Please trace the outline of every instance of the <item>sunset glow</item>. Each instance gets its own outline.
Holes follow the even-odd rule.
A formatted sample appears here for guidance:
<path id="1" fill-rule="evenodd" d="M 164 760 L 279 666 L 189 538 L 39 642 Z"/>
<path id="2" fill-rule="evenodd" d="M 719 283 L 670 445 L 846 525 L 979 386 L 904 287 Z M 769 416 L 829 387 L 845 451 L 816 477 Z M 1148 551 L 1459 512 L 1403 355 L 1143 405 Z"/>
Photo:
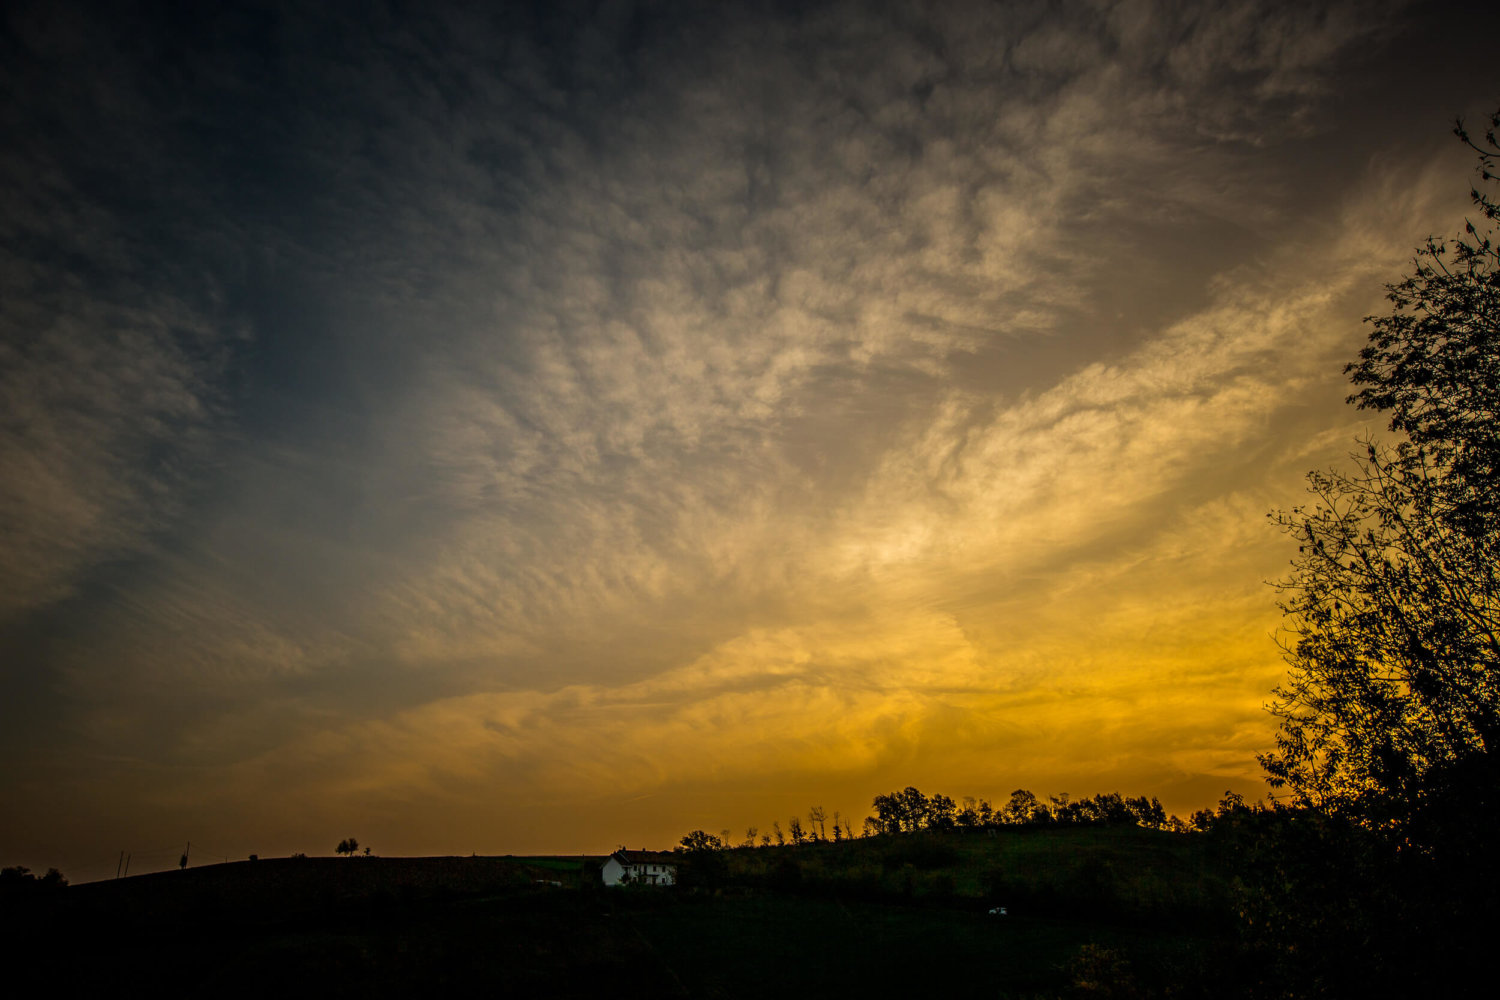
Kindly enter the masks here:
<path id="1" fill-rule="evenodd" d="M 0 724 L 2 860 L 88 879 L 111 875 L 119 851 L 198 841 L 220 857 L 328 852 L 349 833 L 382 854 L 557 853 L 669 847 L 687 830 L 764 828 L 817 804 L 861 821 L 875 794 L 906 786 L 1002 802 L 1012 791 L 1151 794 L 1183 816 L 1230 789 L 1264 795 L 1256 759 L 1276 728 L 1264 707 L 1282 674 L 1274 581 L 1294 554 L 1265 514 L 1302 502 L 1302 475 L 1338 461 L 1381 422 L 1346 405 L 1342 371 L 1419 242 L 1465 217 L 1469 161 L 1448 130 L 1497 104 L 1486 33 L 1426 20 L 1413 5 L 1244 3 L 817 5 L 795 18 L 758 5 L 705 5 L 697 17 L 630 3 L 574 12 L 311 14 L 299 6 L 161 23 L 65 3 L 20 3 L 4 14 L 5 127 L 0 162 Z"/>

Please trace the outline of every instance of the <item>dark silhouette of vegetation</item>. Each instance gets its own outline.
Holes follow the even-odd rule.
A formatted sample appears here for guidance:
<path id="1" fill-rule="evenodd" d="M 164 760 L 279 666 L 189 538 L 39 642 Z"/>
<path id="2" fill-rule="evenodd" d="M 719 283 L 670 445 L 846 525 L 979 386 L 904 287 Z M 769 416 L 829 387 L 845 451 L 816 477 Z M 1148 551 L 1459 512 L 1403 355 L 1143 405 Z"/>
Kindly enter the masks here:
<path id="1" fill-rule="evenodd" d="M 1009 801 L 1003 809 L 1003 815 L 1005 822 L 1021 824 L 1030 823 L 1038 805 L 1035 795 L 1028 790 L 1018 789 L 1013 792 Z"/>
<path id="2" fill-rule="evenodd" d="M 1101 793 L 1086 799 L 1072 800 L 1066 793 L 1042 803 L 1031 791 L 1020 789 L 1015 791 L 1006 807 L 997 811 L 987 800 L 966 798 L 961 809 L 945 795 L 926 796 L 917 788 L 909 786 L 901 791 L 876 796 L 873 803 L 876 815 L 866 822 L 876 835 L 903 834 L 926 830 L 940 833 L 969 830 L 986 830 L 1008 825 L 1113 825 L 1142 826 L 1153 829 L 1186 829 L 1182 821 L 1168 815 L 1158 799 L 1141 796 L 1128 798 L 1116 793 Z"/>
<path id="3" fill-rule="evenodd" d="M 740 848 L 779 846 L 800 847 L 842 842 L 863 837 L 886 836 L 924 832 L 939 834 L 994 831 L 1004 827 L 1098 825 L 1134 826 L 1178 832 L 1206 829 L 1214 814 L 1212 810 L 1202 812 L 1195 827 L 1167 813 L 1158 798 L 1145 796 L 1125 797 L 1112 791 L 1073 801 L 1066 792 L 1043 801 L 1026 789 L 1017 789 L 1003 808 L 996 808 L 987 800 L 966 795 L 960 804 L 944 794 L 928 795 L 911 785 L 901 790 L 876 796 L 873 801 L 875 815 L 865 818 L 862 830 L 856 830 L 852 822 L 834 810 L 831 838 L 827 827 L 828 813 L 822 806 L 810 807 L 806 827 L 799 816 L 791 817 L 784 833 L 778 820 L 772 820 L 770 833 L 760 833 L 757 827 L 748 827 Z M 698 829 L 685 837 L 677 850 L 730 849 L 729 830 L 716 837 Z"/>
<path id="4" fill-rule="evenodd" d="M 1430 812 L 1451 809 L 1440 793 L 1456 770 L 1475 778 L 1493 769 L 1483 762 L 1500 733 L 1500 613 L 1500 478 L 1500 255 L 1490 235 L 1467 222 L 1466 236 L 1450 243 L 1433 238 L 1417 253 L 1414 274 L 1387 288 L 1393 312 L 1367 320 L 1374 327 L 1359 360 L 1346 368 L 1358 390 L 1349 402 L 1389 414 L 1391 429 L 1405 436 L 1393 446 L 1370 442 L 1351 470 L 1310 474 L 1311 504 L 1272 516 L 1299 543 L 1291 574 L 1282 584 L 1291 673 L 1272 710 L 1282 719 L 1276 750 L 1260 758 L 1271 784 L 1300 804 L 1338 813 L 1424 851 L 1435 848 Z M 1494 181 L 1497 112 L 1481 146 L 1459 125 L 1458 135 L 1479 154 L 1482 183 Z M 1470 193 L 1485 220 L 1500 220 L 1500 207 L 1476 188 Z"/>
<path id="5" fill-rule="evenodd" d="M 24 866 L 11 866 L 0 869 L 0 897 L 12 898 L 33 896 L 39 893 L 50 893 L 68 886 L 68 880 L 56 867 L 50 868 L 45 874 L 39 877 Z"/>
<path id="6" fill-rule="evenodd" d="M 1371 996 L 1427 994 L 1421 980 L 1433 974 L 1426 966 L 1414 979 L 1410 948 L 1424 935 L 1423 921 L 1401 889 L 1402 873 L 1391 844 L 1344 816 L 1307 808 L 1254 806 L 1217 813 L 1205 837 L 1221 870 L 1234 873 L 1233 909 L 1237 915 L 1246 968 L 1254 970 L 1254 994 L 1273 996 Z"/>
<path id="7" fill-rule="evenodd" d="M 1482 219 L 1454 241 L 1432 238 L 1418 251 L 1411 275 L 1387 288 L 1391 314 L 1369 318 L 1370 341 L 1346 370 L 1357 389 L 1348 401 L 1387 415 L 1397 443 L 1369 442 L 1350 468 L 1309 475 L 1310 504 L 1271 516 L 1299 545 L 1290 576 L 1279 584 L 1289 639 L 1283 644 L 1291 672 L 1271 709 L 1281 720 L 1275 750 L 1259 758 L 1269 781 L 1290 808 L 1248 810 L 1202 822 L 1240 858 L 1245 941 L 1265 972 L 1267 992 L 1324 995 L 1445 993 L 1481 968 L 1499 871 L 1492 846 L 1500 812 L 1500 770 L 1493 752 L 1500 734 L 1500 424 L 1500 252 L 1493 240 L 1500 207 L 1484 186 L 1496 181 L 1498 111 L 1478 142 L 1459 123 L 1455 134 L 1478 155 L 1479 184 L 1470 189 Z"/>
<path id="8" fill-rule="evenodd" d="M 357 840 L 351 837 L 340 841 L 336 848 L 336 853 L 340 855 L 345 855 L 351 857 L 359 850 L 359 844 Z"/>
<path id="9" fill-rule="evenodd" d="M 728 844 L 721 838 L 701 830 L 695 830 L 682 838 L 678 847 L 673 851 L 694 853 L 706 851 L 719 851 L 728 849 Z"/>
<path id="10" fill-rule="evenodd" d="M 729 850 L 730 846 L 724 838 L 707 833 L 702 830 L 695 830 L 682 838 L 674 852 L 684 855 L 684 863 L 678 867 L 676 883 L 686 889 L 718 889 L 727 879 L 728 865 L 723 853 Z"/>
<path id="11" fill-rule="evenodd" d="M 1123 1000 L 1147 995 L 1139 990 L 1128 958 L 1119 949 L 1109 948 L 1091 942 L 1081 947 L 1065 967 L 1070 979 L 1066 996 L 1073 997 Z"/>
<path id="12" fill-rule="evenodd" d="M 826 813 L 822 806 L 814 806 L 809 809 L 809 820 L 808 831 L 811 838 L 815 841 L 822 841 L 827 839 L 826 830 Z"/>
<path id="13" fill-rule="evenodd" d="M 930 871 L 947 867 L 958 863 L 959 856 L 955 848 L 943 838 L 910 836 L 897 838 L 883 851 L 882 859 L 885 864 L 896 867 L 909 866 L 917 870 Z"/>

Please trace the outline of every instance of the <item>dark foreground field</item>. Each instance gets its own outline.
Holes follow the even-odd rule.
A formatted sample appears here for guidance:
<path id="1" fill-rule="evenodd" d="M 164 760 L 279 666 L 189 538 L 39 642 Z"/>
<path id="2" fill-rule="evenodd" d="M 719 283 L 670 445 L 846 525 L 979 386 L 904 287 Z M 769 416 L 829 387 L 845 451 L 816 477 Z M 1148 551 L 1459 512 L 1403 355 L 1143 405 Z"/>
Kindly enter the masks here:
<path id="1" fill-rule="evenodd" d="M 714 887 L 671 889 L 599 889 L 591 864 L 490 858 L 265 860 L 79 886 L 6 912 L 10 967 L 31 993 L 131 987 L 155 995 L 231 996 L 276 994 L 371 997 L 460 992 L 518 996 L 680 996 L 769 998 L 788 995 L 996 997 L 1087 995 L 1215 994 L 1233 976 L 1221 965 L 1231 950 L 1222 930 L 1193 908 L 1203 895 L 1198 861 L 1159 838 L 1094 837 L 915 848 L 912 843 L 748 852 L 735 858 Z M 1134 899 L 1139 877 L 1183 903 L 1181 920 L 1156 897 Z M 1023 896 L 1006 917 L 990 916 L 988 894 L 1011 888 Z M 1115 993 L 1090 991 L 1102 978 Z"/>

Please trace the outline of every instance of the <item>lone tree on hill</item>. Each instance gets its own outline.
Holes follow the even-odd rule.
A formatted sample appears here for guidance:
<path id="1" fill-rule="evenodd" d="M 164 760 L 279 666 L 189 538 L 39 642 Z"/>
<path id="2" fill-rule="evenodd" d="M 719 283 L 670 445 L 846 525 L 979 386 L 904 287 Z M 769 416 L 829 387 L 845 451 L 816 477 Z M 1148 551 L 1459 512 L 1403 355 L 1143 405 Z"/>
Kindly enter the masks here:
<path id="1" fill-rule="evenodd" d="M 336 849 L 336 854 L 352 856 L 359 850 L 359 845 L 356 839 L 351 837 L 340 841 Z"/>
<path id="2" fill-rule="evenodd" d="M 1389 427 L 1402 436 L 1394 446 L 1370 441 L 1351 469 L 1309 474 L 1310 504 L 1270 515 L 1299 545 L 1290 576 L 1279 584 L 1288 637 L 1284 646 L 1291 673 L 1270 709 L 1281 719 L 1276 750 L 1259 758 L 1272 787 L 1288 790 L 1295 802 L 1339 813 L 1422 852 L 1482 823 L 1473 803 L 1494 799 L 1497 771 L 1493 750 L 1500 735 L 1500 452 L 1500 252 L 1494 242 L 1500 207 L 1487 186 L 1496 181 L 1498 111 L 1478 142 L 1459 123 L 1455 134 L 1478 155 L 1479 182 L 1470 193 L 1482 218 L 1455 240 L 1430 239 L 1417 254 L 1413 274 L 1387 288 L 1392 313 L 1366 319 L 1373 329 L 1358 361 L 1345 367 L 1357 389 L 1348 401 L 1389 415 Z"/>

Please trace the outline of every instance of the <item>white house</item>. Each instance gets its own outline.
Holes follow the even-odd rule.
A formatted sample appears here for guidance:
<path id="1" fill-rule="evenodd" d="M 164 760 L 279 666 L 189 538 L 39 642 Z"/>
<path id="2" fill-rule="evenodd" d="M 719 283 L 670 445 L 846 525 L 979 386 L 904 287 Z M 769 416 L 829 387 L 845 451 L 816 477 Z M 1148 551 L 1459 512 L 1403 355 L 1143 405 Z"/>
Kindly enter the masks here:
<path id="1" fill-rule="evenodd" d="M 603 883 L 607 886 L 619 885 L 627 881 L 631 884 L 670 885 L 676 884 L 679 856 L 667 852 L 633 851 L 622 849 L 617 851 L 607 859 L 602 868 Z"/>

